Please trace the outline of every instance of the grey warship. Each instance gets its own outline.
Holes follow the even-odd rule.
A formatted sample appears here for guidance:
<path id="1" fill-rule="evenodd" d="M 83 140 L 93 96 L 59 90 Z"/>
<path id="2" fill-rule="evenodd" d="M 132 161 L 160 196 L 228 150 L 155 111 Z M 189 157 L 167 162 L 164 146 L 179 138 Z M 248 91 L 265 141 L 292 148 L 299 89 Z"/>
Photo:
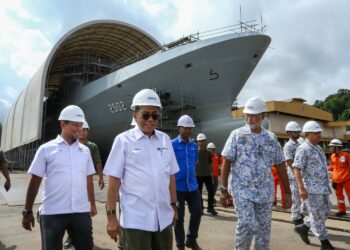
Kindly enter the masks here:
<path id="1" fill-rule="evenodd" d="M 173 137 L 177 135 L 176 121 L 183 114 L 188 114 L 193 117 L 196 124 L 195 133 L 201 132 L 206 134 L 209 141 L 214 142 L 220 151 L 234 125 L 231 116 L 232 104 L 255 68 L 271 41 L 270 37 L 255 29 L 255 25 L 248 24 L 236 26 L 231 26 L 222 33 L 212 35 L 205 40 L 200 34 L 187 36 L 167 45 L 162 45 L 147 33 L 129 24 L 108 20 L 101 20 L 83 24 L 68 32 L 55 46 L 44 63 L 36 73 L 9 112 L 3 126 L 1 146 L 11 160 L 16 157 L 23 159 L 22 165 L 27 165 L 38 145 L 55 137 L 59 131 L 57 121 L 59 110 L 69 104 L 76 104 L 82 108 L 90 125 L 90 139 L 98 144 L 103 158 L 106 157 L 116 135 L 130 127 L 132 98 L 140 89 L 149 88 L 154 89 L 160 96 L 163 106 L 159 129 Z M 30 152 L 25 156 L 18 156 L 25 151 Z"/>

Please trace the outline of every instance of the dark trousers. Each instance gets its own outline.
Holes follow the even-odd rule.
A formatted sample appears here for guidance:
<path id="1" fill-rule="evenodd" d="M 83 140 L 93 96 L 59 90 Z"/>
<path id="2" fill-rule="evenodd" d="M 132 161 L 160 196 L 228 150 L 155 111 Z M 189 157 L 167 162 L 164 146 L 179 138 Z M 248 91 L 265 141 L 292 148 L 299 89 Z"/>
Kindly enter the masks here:
<path id="1" fill-rule="evenodd" d="M 155 249 L 160 250 L 171 250 L 173 243 L 173 238 L 172 225 L 170 225 L 162 231 L 155 232 L 151 232 L 143 230 L 123 228 L 121 230 L 122 236 L 121 240 L 123 241 L 122 249 L 131 250 L 151 250 Z"/>
<path id="2" fill-rule="evenodd" d="M 92 223 L 90 213 L 74 213 L 72 214 L 44 215 L 41 215 L 41 221 L 40 225 L 41 229 L 42 247 L 43 250 L 62 250 L 63 245 L 62 240 L 66 229 L 70 230 L 71 235 L 72 239 L 72 243 L 76 250 L 93 250 Z"/>
<path id="3" fill-rule="evenodd" d="M 202 193 L 203 183 L 204 183 L 208 192 L 208 205 L 207 209 L 209 210 L 213 209 L 214 205 L 214 194 L 212 177 L 210 176 L 196 176 L 198 184 L 201 199 L 201 203 L 202 209 L 204 209 L 203 202 Z"/>
<path id="4" fill-rule="evenodd" d="M 187 239 L 190 243 L 196 240 L 198 236 L 198 232 L 200 224 L 202 212 L 200 200 L 200 195 L 198 190 L 190 192 L 185 192 L 177 191 L 177 198 L 179 203 L 178 214 L 178 218 L 177 222 L 174 227 L 176 242 L 177 247 L 181 247 L 184 246 L 185 240 L 184 222 L 185 210 L 185 200 L 187 203 L 190 214 L 190 217 L 187 235 Z"/>

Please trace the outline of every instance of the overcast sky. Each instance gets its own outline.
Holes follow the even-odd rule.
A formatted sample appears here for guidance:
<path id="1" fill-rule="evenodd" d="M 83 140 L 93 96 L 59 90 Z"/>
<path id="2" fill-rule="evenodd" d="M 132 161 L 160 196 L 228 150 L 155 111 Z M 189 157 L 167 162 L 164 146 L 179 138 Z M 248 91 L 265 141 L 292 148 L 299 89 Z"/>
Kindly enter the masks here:
<path id="1" fill-rule="evenodd" d="M 163 44 L 189 34 L 234 24 L 239 21 L 240 5 L 243 20 L 260 20 L 260 15 L 267 26 L 267 33 L 272 39 L 270 46 L 238 97 L 238 105 L 243 105 L 250 96 L 260 96 L 267 100 L 282 100 L 294 97 L 301 97 L 311 104 L 317 99 L 322 99 L 341 88 L 350 88 L 349 80 L 350 72 L 350 30 L 349 19 L 350 1 L 345 0 L 218 0 L 72 0 L 0 0 L 0 122 L 4 116 L 5 111 L 11 106 L 37 69 L 43 62 L 53 46 L 67 31 L 84 22 L 99 19 L 113 19 L 123 21 L 139 27 L 149 33 Z"/>

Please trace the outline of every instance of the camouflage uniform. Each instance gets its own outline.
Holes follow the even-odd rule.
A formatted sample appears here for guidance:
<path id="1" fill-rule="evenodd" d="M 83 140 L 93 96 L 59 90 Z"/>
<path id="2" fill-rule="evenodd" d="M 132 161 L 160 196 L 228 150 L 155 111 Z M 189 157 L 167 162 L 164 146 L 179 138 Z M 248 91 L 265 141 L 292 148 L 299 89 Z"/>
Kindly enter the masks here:
<path id="1" fill-rule="evenodd" d="M 305 224 L 310 227 L 315 236 L 322 240 L 327 239 L 327 231 L 325 226 L 325 222 L 330 211 L 330 202 L 329 195 L 331 192 L 329 185 L 326 158 L 321 147 L 312 145 L 307 139 L 305 142 L 298 147 L 294 160 L 293 167 L 299 168 L 302 172 L 303 182 L 306 189 L 309 195 L 306 202 L 309 216 Z"/>
<path id="2" fill-rule="evenodd" d="M 307 214 L 307 211 L 305 202 L 301 203 L 298 186 L 293 172 L 291 169 L 292 166 L 287 165 L 287 169 L 288 177 L 292 194 L 292 202 L 291 213 L 291 217 L 293 221 L 303 218 L 303 216 Z M 285 158 L 286 161 L 290 160 L 294 161 L 295 153 L 297 149 L 300 145 L 298 142 L 291 139 L 289 139 L 289 141 L 285 144 L 283 149 Z"/>
<path id="3" fill-rule="evenodd" d="M 271 222 L 271 216 L 274 197 L 274 184 L 271 172 L 271 166 L 277 164 L 281 164 L 284 160 L 281 148 L 274 134 L 264 129 L 258 134 L 252 133 L 248 126 L 246 126 L 232 131 L 224 147 L 222 154 L 226 159 L 232 161 L 231 168 L 231 172 L 232 178 L 231 183 L 232 192 L 235 199 L 236 208 L 238 219 L 236 230 L 236 249 L 249 249 L 252 240 L 255 235 L 255 248 L 260 250 L 269 249 Z"/>

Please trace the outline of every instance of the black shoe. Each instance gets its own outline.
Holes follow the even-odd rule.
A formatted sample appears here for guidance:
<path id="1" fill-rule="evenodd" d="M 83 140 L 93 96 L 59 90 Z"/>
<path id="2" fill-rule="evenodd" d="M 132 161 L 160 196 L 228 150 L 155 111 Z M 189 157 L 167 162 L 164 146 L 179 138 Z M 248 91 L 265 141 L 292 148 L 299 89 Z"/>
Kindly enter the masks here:
<path id="1" fill-rule="evenodd" d="M 336 211 L 335 216 L 339 217 L 347 215 L 346 214 L 346 212 L 337 212 Z"/>
<path id="2" fill-rule="evenodd" d="M 302 224 L 295 227 L 295 232 L 298 233 L 305 244 L 310 244 L 310 239 L 309 241 L 308 235 L 309 227 L 304 224 Z"/>
<path id="3" fill-rule="evenodd" d="M 214 216 L 216 216 L 218 213 L 214 210 L 216 209 L 211 208 L 213 209 L 208 209 L 207 212 Z"/>
<path id="4" fill-rule="evenodd" d="M 200 248 L 196 240 L 191 242 L 187 240 L 186 239 L 185 245 L 188 249 L 189 248 L 196 250 L 202 250 L 201 246 Z"/>
<path id="5" fill-rule="evenodd" d="M 185 246 L 181 246 L 176 248 L 179 250 L 185 250 Z"/>
<path id="6" fill-rule="evenodd" d="M 321 248 L 319 249 L 324 250 L 334 250 L 334 248 L 331 244 L 328 239 L 324 240 L 321 240 Z"/>
<path id="7" fill-rule="evenodd" d="M 299 218 L 301 219 L 293 220 L 294 225 L 297 226 L 303 224 L 303 218 Z"/>

